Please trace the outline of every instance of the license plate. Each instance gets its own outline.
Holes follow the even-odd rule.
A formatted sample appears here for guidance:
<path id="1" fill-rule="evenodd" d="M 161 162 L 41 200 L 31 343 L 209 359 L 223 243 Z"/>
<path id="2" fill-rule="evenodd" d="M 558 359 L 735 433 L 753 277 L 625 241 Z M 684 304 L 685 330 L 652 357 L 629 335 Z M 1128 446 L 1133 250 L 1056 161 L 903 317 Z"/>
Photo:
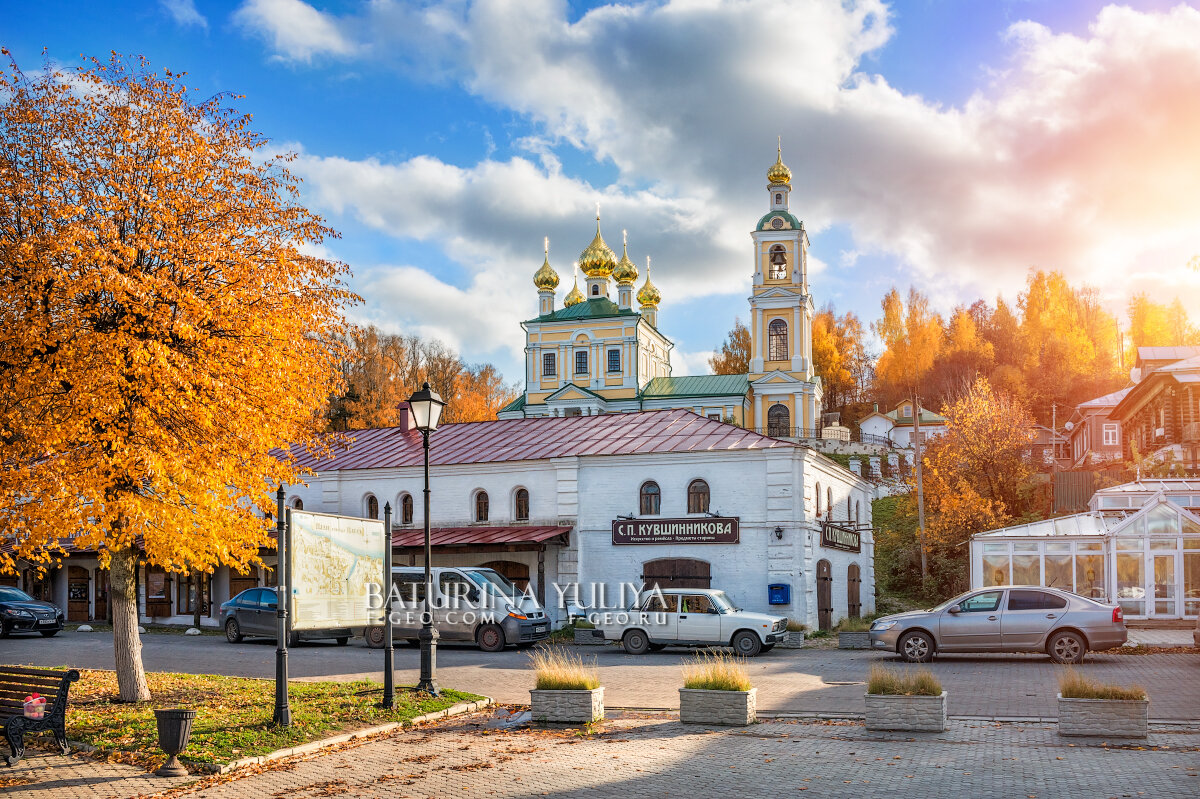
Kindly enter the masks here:
<path id="1" fill-rule="evenodd" d="M 44 626 L 51 626 L 55 625 L 55 620 L 43 620 L 38 622 L 39 625 Z"/>
<path id="2" fill-rule="evenodd" d="M 547 626 L 543 625 L 534 627 L 534 633 L 543 633 L 547 631 Z"/>

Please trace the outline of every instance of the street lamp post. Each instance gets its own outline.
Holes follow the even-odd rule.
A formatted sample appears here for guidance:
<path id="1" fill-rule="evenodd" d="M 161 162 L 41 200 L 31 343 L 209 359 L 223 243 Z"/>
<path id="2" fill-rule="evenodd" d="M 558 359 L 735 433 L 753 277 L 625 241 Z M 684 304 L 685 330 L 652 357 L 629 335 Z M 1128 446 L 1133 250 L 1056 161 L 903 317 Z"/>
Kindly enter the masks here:
<path id="1" fill-rule="evenodd" d="M 422 389 L 413 394 L 409 401 L 416 428 L 422 432 L 424 459 L 424 555 L 425 577 L 424 609 L 422 619 L 422 627 L 418 637 L 421 649 L 420 679 L 416 690 L 438 697 L 440 693 L 435 677 L 436 663 L 436 645 L 438 634 L 433 624 L 431 609 L 432 581 L 431 568 L 430 512 L 429 461 L 429 436 L 436 428 L 445 403 L 437 393 L 431 390 L 429 383 L 424 382 Z"/>

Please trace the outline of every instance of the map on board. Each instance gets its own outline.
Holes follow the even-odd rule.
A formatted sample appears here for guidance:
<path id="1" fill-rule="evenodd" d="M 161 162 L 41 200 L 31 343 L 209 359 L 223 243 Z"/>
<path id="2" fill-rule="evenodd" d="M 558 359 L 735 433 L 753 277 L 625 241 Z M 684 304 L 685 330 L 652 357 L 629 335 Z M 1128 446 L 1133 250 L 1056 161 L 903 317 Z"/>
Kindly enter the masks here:
<path id="1" fill-rule="evenodd" d="M 292 630 L 306 630 L 375 625 L 383 622 L 382 610 L 369 608 L 369 586 L 383 584 L 383 567 L 385 547 L 384 523 L 380 521 L 292 510 L 291 515 L 291 532 L 289 544 L 289 563 L 292 598 L 290 611 Z"/>

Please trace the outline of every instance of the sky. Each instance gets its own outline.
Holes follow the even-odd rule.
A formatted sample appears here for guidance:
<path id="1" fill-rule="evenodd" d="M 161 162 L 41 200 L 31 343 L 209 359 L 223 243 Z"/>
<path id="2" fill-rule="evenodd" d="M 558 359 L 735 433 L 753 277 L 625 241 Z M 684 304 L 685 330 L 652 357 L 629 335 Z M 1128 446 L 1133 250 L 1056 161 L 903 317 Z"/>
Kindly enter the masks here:
<path id="1" fill-rule="evenodd" d="M 319 251 L 349 264 L 362 304 L 351 310 L 355 321 L 444 340 L 471 363 L 491 361 L 512 381 L 522 376 L 522 321 L 538 313 L 532 275 L 542 263 L 544 236 L 561 279 L 558 303 L 571 286 L 571 264 L 592 238 L 598 202 L 606 241 L 618 249 L 625 229 L 634 262 L 653 256 L 653 280 L 663 293 L 658 325 L 675 343 L 674 374 L 698 374 L 737 318 L 746 319 L 753 266 L 750 231 L 768 207 L 765 175 L 779 136 L 792 179 L 791 210 L 809 230 L 813 301 L 873 322 L 888 288 L 916 286 L 943 312 L 982 297 L 1015 300 L 1031 268 L 1060 269 L 1074 283 L 1092 285 L 1121 318 L 1131 292 L 1144 291 L 1166 303 L 1177 297 L 1200 319 L 1200 273 L 1185 268 L 1200 240 L 1200 2 L 1135 2 L 1120 6 L 1085 0 L 683 0 L 610 4 L 541 0 L 306 2 L 299 0 L 42 1 L 11 6 L 0 23 L 0 41 L 28 72 L 44 62 L 73 67 L 81 55 L 142 54 L 157 68 L 184 72 L 200 98 L 227 92 L 276 150 L 297 153 L 292 170 L 303 179 L 302 202 L 342 233 Z"/>

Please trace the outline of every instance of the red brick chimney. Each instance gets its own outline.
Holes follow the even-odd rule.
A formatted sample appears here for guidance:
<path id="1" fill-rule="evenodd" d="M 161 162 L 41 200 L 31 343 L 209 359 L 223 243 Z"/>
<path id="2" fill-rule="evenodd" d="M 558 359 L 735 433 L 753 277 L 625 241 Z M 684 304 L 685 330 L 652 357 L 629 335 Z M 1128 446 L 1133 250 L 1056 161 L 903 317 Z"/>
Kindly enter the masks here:
<path id="1" fill-rule="evenodd" d="M 397 408 L 400 412 L 399 428 L 401 433 L 416 429 L 415 422 L 409 403 L 406 401 L 398 404 Z"/>

